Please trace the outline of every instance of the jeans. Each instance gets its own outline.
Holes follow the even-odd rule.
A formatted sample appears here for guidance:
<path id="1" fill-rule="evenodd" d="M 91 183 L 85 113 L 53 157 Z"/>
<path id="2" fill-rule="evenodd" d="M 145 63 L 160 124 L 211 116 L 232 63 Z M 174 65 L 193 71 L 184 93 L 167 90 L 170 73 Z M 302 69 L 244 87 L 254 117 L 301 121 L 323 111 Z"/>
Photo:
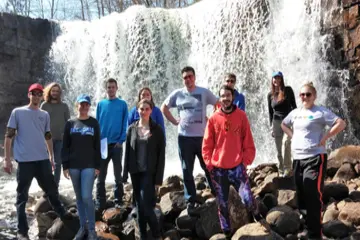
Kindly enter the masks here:
<path id="1" fill-rule="evenodd" d="M 257 211 L 257 204 L 251 191 L 251 187 L 250 185 L 248 176 L 246 172 L 246 168 L 241 164 L 231 169 L 214 168 L 210 173 L 212 177 L 213 184 L 215 188 L 216 192 L 216 198 L 218 206 L 218 213 L 221 227 L 224 232 L 231 232 L 229 209 L 228 211 L 228 200 L 230 188 L 230 185 L 233 185 L 238 192 L 244 204 L 249 211 L 253 212 Z"/>
<path id="2" fill-rule="evenodd" d="M 115 183 L 114 193 L 115 201 L 114 199 L 115 204 L 122 204 L 122 199 L 124 194 L 122 178 L 122 161 L 123 147 L 115 148 L 113 143 L 108 146 L 108 155 L 107 159 L 102 159 L 101 164 L 100 173 L 97 179 L 96 190 L 96 201 L 97 207 L 101 208 L 105 208 L 106 200 L 105 180 L 106 180 L 108 165 L 111 159 L 112 160 L 114 173 Z"/>
<path id="3" fill-rule="evenodd" d="M 62 143 L 63 145 L 62 140 L 53 140 L 53 144 L 54 158 L 55 165 L 54 178 L 57 185 L 59 186 L 59 183 L 61 175 L 61 167 L 62 161 L 61 157 Z"/>
<path id="4" fill-rule="evenodd" d="M 92 192 L 95 178 L 95 168 L 87 168 L 85 169 L 69 169 L 69 172 L 73 186 L 75 192 L 78 212 L 81 227 L 86 227 L 86 219 L 88 222 L 88 230 L 95 230 L 95 209 L 93 200 L 92 196 Z"/>
<path id="5" fill-rule="evenodd" d="M 153 237 L 156 238 L 160 237 L 160 230 L 158 222 L 156 215 L 154 211 L 154 203 L 153 203 L 155 192 L 155 187 L 154 178 L 145 172 L 137 173 L 131 174 L 131 180 L 133 185 L 133 189 L 137 206 L 138 222 L 140 234 L 140 240 L 147 240 L 147 224 L 148 224 L 152 232 Z"/>
<path id="6" fill-rule="evenodd" d="M 185 199 L 187 203 L 196 203 L 196 189 L 193 174 L 194 164 L 195 160 L 195 156 L 197 156 L 200 162 L 201 167 L 204 171 L 208 183 L 214 196 L 217 194 L 214 190 L 210 175 L 203 160 L 202 153 L 202 145 L 203 137 L 192 137 L 178 136 L 179 155 L 181 162 L 183 174 L 184 186 L 184 193 Z"/>
<path id="7" fill-rule="evenodd" d="M 16 204 L 18 223 L 18 232 L 22 234 L 27 234 L 29 229 L 25 210 L 27 199 L 28 201 L 28 194 L 33 178 L 36 178 L 37 182 L 40 187 L 45 193 L 48 199 L 54 210 L 59 216 L 63 216 L 65 214 L 65 210 L 60 201 L 59 200 L 59 196 L 58 189 L 52 174 L 52 169 L 49 159 L 45 160 L 28 162 L 19 162 L 16 175 L 17 181 L 17 195 Z"/>

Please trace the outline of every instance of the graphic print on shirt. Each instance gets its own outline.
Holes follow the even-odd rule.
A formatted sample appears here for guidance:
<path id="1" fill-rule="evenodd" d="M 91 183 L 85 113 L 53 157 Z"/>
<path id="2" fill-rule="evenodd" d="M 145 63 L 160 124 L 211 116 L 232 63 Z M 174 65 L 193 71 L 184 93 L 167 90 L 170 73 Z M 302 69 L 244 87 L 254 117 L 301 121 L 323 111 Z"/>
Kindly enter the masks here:
<path id="1" fill-rule="evenodd" d="M 79 133 L 82 135 L 89 135 L 94 136 L 94 128 L 92 127 L 72 127 L 70 130 L 70 134 Z"/>
<path id="2" fill-rule="evenodd" d="M 202 95 L 200 94 L 194 94 L 190 95 L 186 95 L 184 98 L 178 99 L 177 105 L 182 125 L 199 124 L 203 123 Z"/>

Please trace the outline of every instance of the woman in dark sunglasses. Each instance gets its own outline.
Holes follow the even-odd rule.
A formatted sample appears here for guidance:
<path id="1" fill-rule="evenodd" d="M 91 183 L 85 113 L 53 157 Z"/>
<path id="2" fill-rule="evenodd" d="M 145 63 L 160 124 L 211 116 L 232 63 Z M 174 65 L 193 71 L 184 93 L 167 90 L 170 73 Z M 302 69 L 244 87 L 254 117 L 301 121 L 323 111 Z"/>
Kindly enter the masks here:
<path id="1" fill-rule="evenodd" d="M 280 176 L 289 176 L 291 172 L 291 140 L 286 136 L 281 128 L 281 123 L 284 118 L 288 115 L 290 111 L 296 108 L 296 103 L 294 94 L 292 88 L 289 86 L 285 86 L 282 72 L 274 72 L 272 76 L 271 85 L 271 91 L 268 95 L 268 107 L 270 120 L 270 124 L 272 128 L 272 135 L 274 138 L 277 151 L 277 156 L 279 164 L 279 170 Z"/>
<path id="2" fill-rule="evenodd" d="M 282 129 L 292 139 L 292 154 L 294 159 L 293 164 L 295 182 L 299 209 L 305 218 L 307 229 L 297 237 L 301 238 L 306 236 L 310 239 L 322 239 L 321 228 L 322 194 L 325 174 L 327 163 L 327 152 L 325 146 L 328 139 L 334 136 L 344 129 L 346 125 L 343 120 L 326 108 L 315 104 L 316 94 L 316 90 L 312 83 L 307 83 L 302 86 L 299 96 L 302 103 L 302 107 L 291 111 L 281 124 Z M 331 129 L 325 133 L 326 125 Z"/>

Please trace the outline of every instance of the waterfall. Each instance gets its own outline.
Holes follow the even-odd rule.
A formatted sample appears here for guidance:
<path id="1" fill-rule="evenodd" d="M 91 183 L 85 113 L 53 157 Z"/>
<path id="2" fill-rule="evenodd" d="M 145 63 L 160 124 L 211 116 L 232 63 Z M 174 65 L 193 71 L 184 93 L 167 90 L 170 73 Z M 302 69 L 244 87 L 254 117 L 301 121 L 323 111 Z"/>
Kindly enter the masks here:
<path id="1" fill-rule="evenodd" d="M 65 99 L 71 106 L 79 93 L 87 93 L 91 95 L 94 103 L 105 97 L 104 81 L 111 76 L 119 81 L 119 95 L 128 102 L 130 108 L 134 106 L 138 90 L 143 86 L 149 86 L 153 91 L 155 103 L 159 106 L 170 92 L 182 86 L 180 69 L 187 65 L 193 66 L 196 72 L 197 84 L 211 89 L 216 95 L 224 72 L 234 72 L 238 77 L 237 88 L 246 95 L 247 112 L 251 125 L 257 150 L 255 163 L 276 162 L 275 147 L 270 132 L 266 95 L 270 89 L 271 72 L 279 70 L 284 73 L 285 84 L 292 86 L 297 97 L 301 85 L 307 81 L 312 81 L 318 89 L 318 104 L 326 105 L 328 100 L 327 96 L 329 91 L 328 84 L 329 79 L 336 71 L 326 59 L 326 52 L 331 46 L 329 37 L 321 29 L 324 18 L 322 11 L 321 0 L 306 1 L 302 0 L 206 0 L 183 9 L 149 9 L 142 6 L 133 6 L 121 14 L 115 13 L 91 22 L 73 21 L 60 23 L 60 33 L 53 45 L 50 54 L 50 70 L 54 77 L 65 84 L 66 92 Z M 176 128 L 168 123 L 166 127 L 167 135 L 167 163 L 177 160 Z"/>

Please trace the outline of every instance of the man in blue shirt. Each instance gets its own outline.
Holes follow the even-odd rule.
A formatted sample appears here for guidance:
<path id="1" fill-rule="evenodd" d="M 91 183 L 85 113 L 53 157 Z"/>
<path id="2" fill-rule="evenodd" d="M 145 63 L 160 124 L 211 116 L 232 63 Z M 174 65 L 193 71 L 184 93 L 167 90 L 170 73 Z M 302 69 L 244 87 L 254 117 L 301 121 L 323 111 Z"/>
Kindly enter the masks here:
<path id="1" fill-rule="evenodd" d="M 244 111 L 245 111 L 245 98 L 243 94 L 238 92 L 239 91 L 235 90 L 236 79 L 236 75 L 232 73 L 226 73 L 224 79 L 224 85 L 226 85 L 233 89 L 234 89 L 235 96 L 233 103 L 240 109 Z"/>
<path id="2" fill-rule="evenodd" d="M 123 203 L 123 197 L 124 193 L 123 189 L 122 172 L 122 159 L 123 149 L 122 144 L 126 139 L 126 135 L 128 116 L 128 110 L 127 103 L 123 100 L 115 96 L 118 89 L 117 80 L 110 78 L 106 82 L 107 99 L 103 99 L 98 103 L 96 111 L 96 118 L 100 125 L 101 135 L 101 139 L 107 138 L 108 148 L 108 154 L 107 158 L 102 160 L 101 163 L 100 173 L 97 180 L 96 189 L 96 208 L 100 210 L 104 209 L 106 204 L 106 196 L 105 183 L 108 165 L 111 159 L 113 162 L 113 166 L 115 182 L 114 194 L 115 200 L 115 206 L 120 207 Z"/>

